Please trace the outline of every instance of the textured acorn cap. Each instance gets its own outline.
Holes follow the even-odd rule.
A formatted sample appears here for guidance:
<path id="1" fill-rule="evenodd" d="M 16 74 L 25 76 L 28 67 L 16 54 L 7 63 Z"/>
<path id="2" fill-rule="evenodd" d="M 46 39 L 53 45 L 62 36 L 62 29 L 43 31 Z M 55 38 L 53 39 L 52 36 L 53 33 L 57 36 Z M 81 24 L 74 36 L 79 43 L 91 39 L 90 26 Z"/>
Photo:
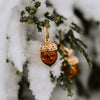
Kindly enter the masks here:
<path id="1" fill-rule="evenodd" d="M 77 57 L 73 56 L 71 56 L 63 58 L 67 61 L 69 61 L 67 62 L 71 65 L 75 65 L 79 63 L 79 59 Z"/>
<path id="2" fill-rule="evenodd" d="M 53 51 L 57 50 L 57 45 L 56 44 L 49 41 L 46 42 L 40 45 L 40 52 L 49 51 Z"/>

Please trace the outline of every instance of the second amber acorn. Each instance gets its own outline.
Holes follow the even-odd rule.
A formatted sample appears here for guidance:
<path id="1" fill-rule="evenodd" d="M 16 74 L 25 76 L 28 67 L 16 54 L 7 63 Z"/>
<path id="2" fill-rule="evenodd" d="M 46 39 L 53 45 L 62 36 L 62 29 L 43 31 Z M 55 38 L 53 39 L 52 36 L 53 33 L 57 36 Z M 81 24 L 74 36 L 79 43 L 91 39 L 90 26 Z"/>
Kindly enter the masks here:
<path id="1" fill-rule="evenodd" d="M 63 65 L 62 69 L 65 71 L 63 72 L 66 72 L 69 77 L 69 78 L 73 78 L 78 75 L 79 70 L 78 63 L 79 61 L 77 57 L 73 56 L 68 56 L 70 57 L 66 57 L 65 60 L 69 62 L 68 63 L 69 63 L 72 70 L 70 70 L 66 64 L 66 63 L 63 63 L 62 67 Z"/>

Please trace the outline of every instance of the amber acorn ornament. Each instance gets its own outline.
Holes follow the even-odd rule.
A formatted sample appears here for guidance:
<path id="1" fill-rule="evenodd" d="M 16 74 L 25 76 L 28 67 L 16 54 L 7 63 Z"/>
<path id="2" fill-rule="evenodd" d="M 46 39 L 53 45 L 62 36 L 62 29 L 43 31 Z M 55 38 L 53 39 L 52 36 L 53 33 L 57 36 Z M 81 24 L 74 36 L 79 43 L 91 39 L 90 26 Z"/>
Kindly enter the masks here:
<path id="1" fill-rule="evenodd" d="M 70 77 L 68 78 L 75 78 L 73 77 L 77 76 L 79 69 L 78 65 L 79 61 L 79 59 L 78 58 L 74 56 L 69 56 L 72 54 L 73 50 L 72 48 L 66 48 L 61 42 L 61 35 L 59 35 L 59 41 L 60 47 L 63 53 L 66 57 L 64 57 L 64 60 L 68 62 L 68 65 L 69 63 L 72 70 L 70 70 L 68 66 L 67 67 L 66 63 L 63 63 L 62 66 L 62 70 L 66 73 L 68 73 L 66 74 Z"/>
<path id="2" fill-rule="evenodd" d="M 69 63 L 72 70 L 71 71 L 65 63 L 63 65 L 63 69 L 67 74 L 69 77 L 69 78 L 73 78 L 78 75 L 79 69 L 78 65 L 79 61 L 77 57 L 73 56 L 68 56 L 70 57 L 65 57 L 65 60 Z"/>
<path id="3" fill-rule="evenodd" d="M 73 50 L 72 48 L 66 48 L 64 45 L 60 44 L 62 50 L 64 54 L 64 55 L 68 56 L 64 58 L 70 65 L 70 66 L 72 70 L 68 69 L 70 68 L 65 64 L 67 63 L 63 63 L 62 67 L 63 65 L 62 69 L 65 71 L 63 72 L 66 72 L 69 77 L 69 78 L 73 78 L 78 75 L 79 67 L 78 68 L 79 59 L 78 58 L 74 56 L 69 56 L 72 54 Z"/>
<path id="4" fill-rule="evenodd" d="M 41 56 L 41 60 L 46 64 L 50 66 L 56 62 L 57 58 L 57 45 L 56 44 L 49 41 L 49 33 L 48 28 L 43 28 L 44 30 L 45 36 L 46 38 L 45 43 L 41 44 L 40 47 L 40 51 L 41 55 L 39 56 Z"/>

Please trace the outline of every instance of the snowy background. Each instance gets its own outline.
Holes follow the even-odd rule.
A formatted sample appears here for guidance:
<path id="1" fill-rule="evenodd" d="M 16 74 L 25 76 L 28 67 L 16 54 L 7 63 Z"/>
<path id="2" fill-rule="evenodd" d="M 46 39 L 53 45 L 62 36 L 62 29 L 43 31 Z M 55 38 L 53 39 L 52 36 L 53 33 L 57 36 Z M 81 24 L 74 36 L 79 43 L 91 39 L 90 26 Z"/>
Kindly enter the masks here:
<path id="1" fill-rule="evenodd" d="M 59 67 L 61 63 L 59 59 L 59 56 L 57 61 L 53 66 L 55 67 L 49 68 L 44 64 L 41 61 L 39 55 L 39 50 L 38 48 L 40 44 L 44 42 L 44 34 L 42 31 L 41 33 L 37 32 L 37 30 L 35 26 L 31 25 L 23 24 L 19 22 L 20 15 L 20 11 L 24 9 L 25 6 L 31 5 L 31 0 L 0 0 L 0 100 L 19 100 L 30 100 L 34 100 L 34 96 L 32 95 L 35 95 L 36 100 L 50 100 L 63 100 L 99 100 L 100 96 L 100 78 L 99 80 L 100 72 L 100 39 L 100 25 L 97 25 L 93 22 L 98 21 L 100 21 L 100 0 L 50 0 L 53 4 L 57 11 L 65 17 L 70 21 L 68 22 L 73 21 L 79 25 L 84 29 L 84 34 L 80 37 L 88 46 L 88 52 L 93 61 L 93 65 L 94 65 L 92 69 L 89 68 L 87 63 L 82 55 L 78 54 L 80 59 L 80 72 L 76 80 L 75 81 L 73 92 L 74 93 L 73 97 L 68 97 L 67 95 L 67 91 L 63 91 L 60 87 L 56 87 L 56 83 L 54 84 L 50 82 L 49 73 L 51 69 L 58 78 L 60 69 Z M 52 12 L 52 9 L 48 9 L 44 4 L 45 0 L 40 0 L 42 3 L 42 5 L 39 12 L 38 13 L 38 17 L 39 15 L 42 20 L 44 12 L 48 10 Z M 18 69 L 21 73 L 23 70 L 23 64 L 24 66 L 26 60 L 30 60 L 27 69 L 25 66 L 24 70 L 23 77 L 19 77 L 15 74 Z M 50 29 L 50 38 L 52 42 L 55 38 L 56 31 L 55 27 L 53 23 L 52 24 L 51 22 L 52 26 Z M 10 60 L 8 64 L 6 61 L 7 57 Z M 30 37 L 30 41 L 27 41 L 27 37 Z M 77 13 L 81 11 L 81 14 Z M 30 86 L 28 90 L 28 88 L 30 82 Z"/>

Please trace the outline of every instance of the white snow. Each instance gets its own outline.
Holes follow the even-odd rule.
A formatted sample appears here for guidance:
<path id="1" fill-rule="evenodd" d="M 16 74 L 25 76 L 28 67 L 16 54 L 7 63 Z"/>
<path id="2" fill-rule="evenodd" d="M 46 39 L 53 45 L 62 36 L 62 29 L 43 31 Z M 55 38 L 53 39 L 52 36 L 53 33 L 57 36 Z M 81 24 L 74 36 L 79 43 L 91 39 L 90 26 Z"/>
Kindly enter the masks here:
<path id="1" fill-rule="evenodd" d="M 8 31 L 7 31 L 9 39 L 9 45 L 8 54 L 8 58 L 14 63 L 16 68 L 21 72 L 23 71 L 23 65 L 25 61 L 24 48 L 24 47 L 23 40 L 24 42 L 23 33 L 25 36 L 25 30 L 22 29 L 24 28 L 20 26 L 23 25 L 19 23 L 18 16 L 16 18 L 16 14 L 14 18 L 14 14 L 11 18 L 11 20 L 9 24 Z"/>
<path id="2" fill-rule="evenodd" d="M 27 51 L 29 58 L 28 57 L 29 61 L 29 66 L 28 68 L 29 72 L 28 77 L 30 84 L 30 88 L 32 91 L 33 95 L 35 95 L 36 100 L 49 100 L 49 99 L 51 96 L 51 91 L 52 93 L 54 86 L 55 88 L 56 83 L 52 83 L 50 77 L 50 70 L 52 70 L 54 74 L 54 75 L 58 77 L 60 74 L 60 64 L 58 59 L 54 65 L 53 64 L 51 68 L 47 65 L 42 62 L 40 58 L 40 55 L 39 46 L 41 43 L 42 42 L 34 41 L 30 41 L 28 45 L 28 53 Z"/>
<path id="3" fill-rule="evenodd" d="M 18 90 L 19 88 L 18 83 L 20 79 L 20 78 L 17 77 L 15 73 L 16 73 L 16 69 L 11 64 L 7 63 L 6 62 L 7 55 L 8 49 L 8 40 L 6 38 L 6 32 L 2 33 L 4 32 L 0 32 L 0 100 L 17 100 L 18 98 Z"/>
<path id="4" fill-rule="evenodd" d="M 1 0 L 0 1 L 0 100 L 18 100 L 18 90 L 19 88 L 18 83 L 20 80 L 21 79 L 17 76 L 16 75 L 16 71 L 17 71 L 11 64 L 7 63 L 6 64 L 6 59 L 8 56 L 7 57 L 8 53 L 7 55 L 8 51 L 8 40 L 6 39 L 7 35 L 8 26 L 11 16 L 12 12 L 12 8 L 16 5 L 18 4 L 18 0 L 15 1 L 11 0 L 9 0 L 7 3 L 7 0 L 3 0 L 1 3 Z M 14 27 L 14 24 L 13 25 Z"/>

